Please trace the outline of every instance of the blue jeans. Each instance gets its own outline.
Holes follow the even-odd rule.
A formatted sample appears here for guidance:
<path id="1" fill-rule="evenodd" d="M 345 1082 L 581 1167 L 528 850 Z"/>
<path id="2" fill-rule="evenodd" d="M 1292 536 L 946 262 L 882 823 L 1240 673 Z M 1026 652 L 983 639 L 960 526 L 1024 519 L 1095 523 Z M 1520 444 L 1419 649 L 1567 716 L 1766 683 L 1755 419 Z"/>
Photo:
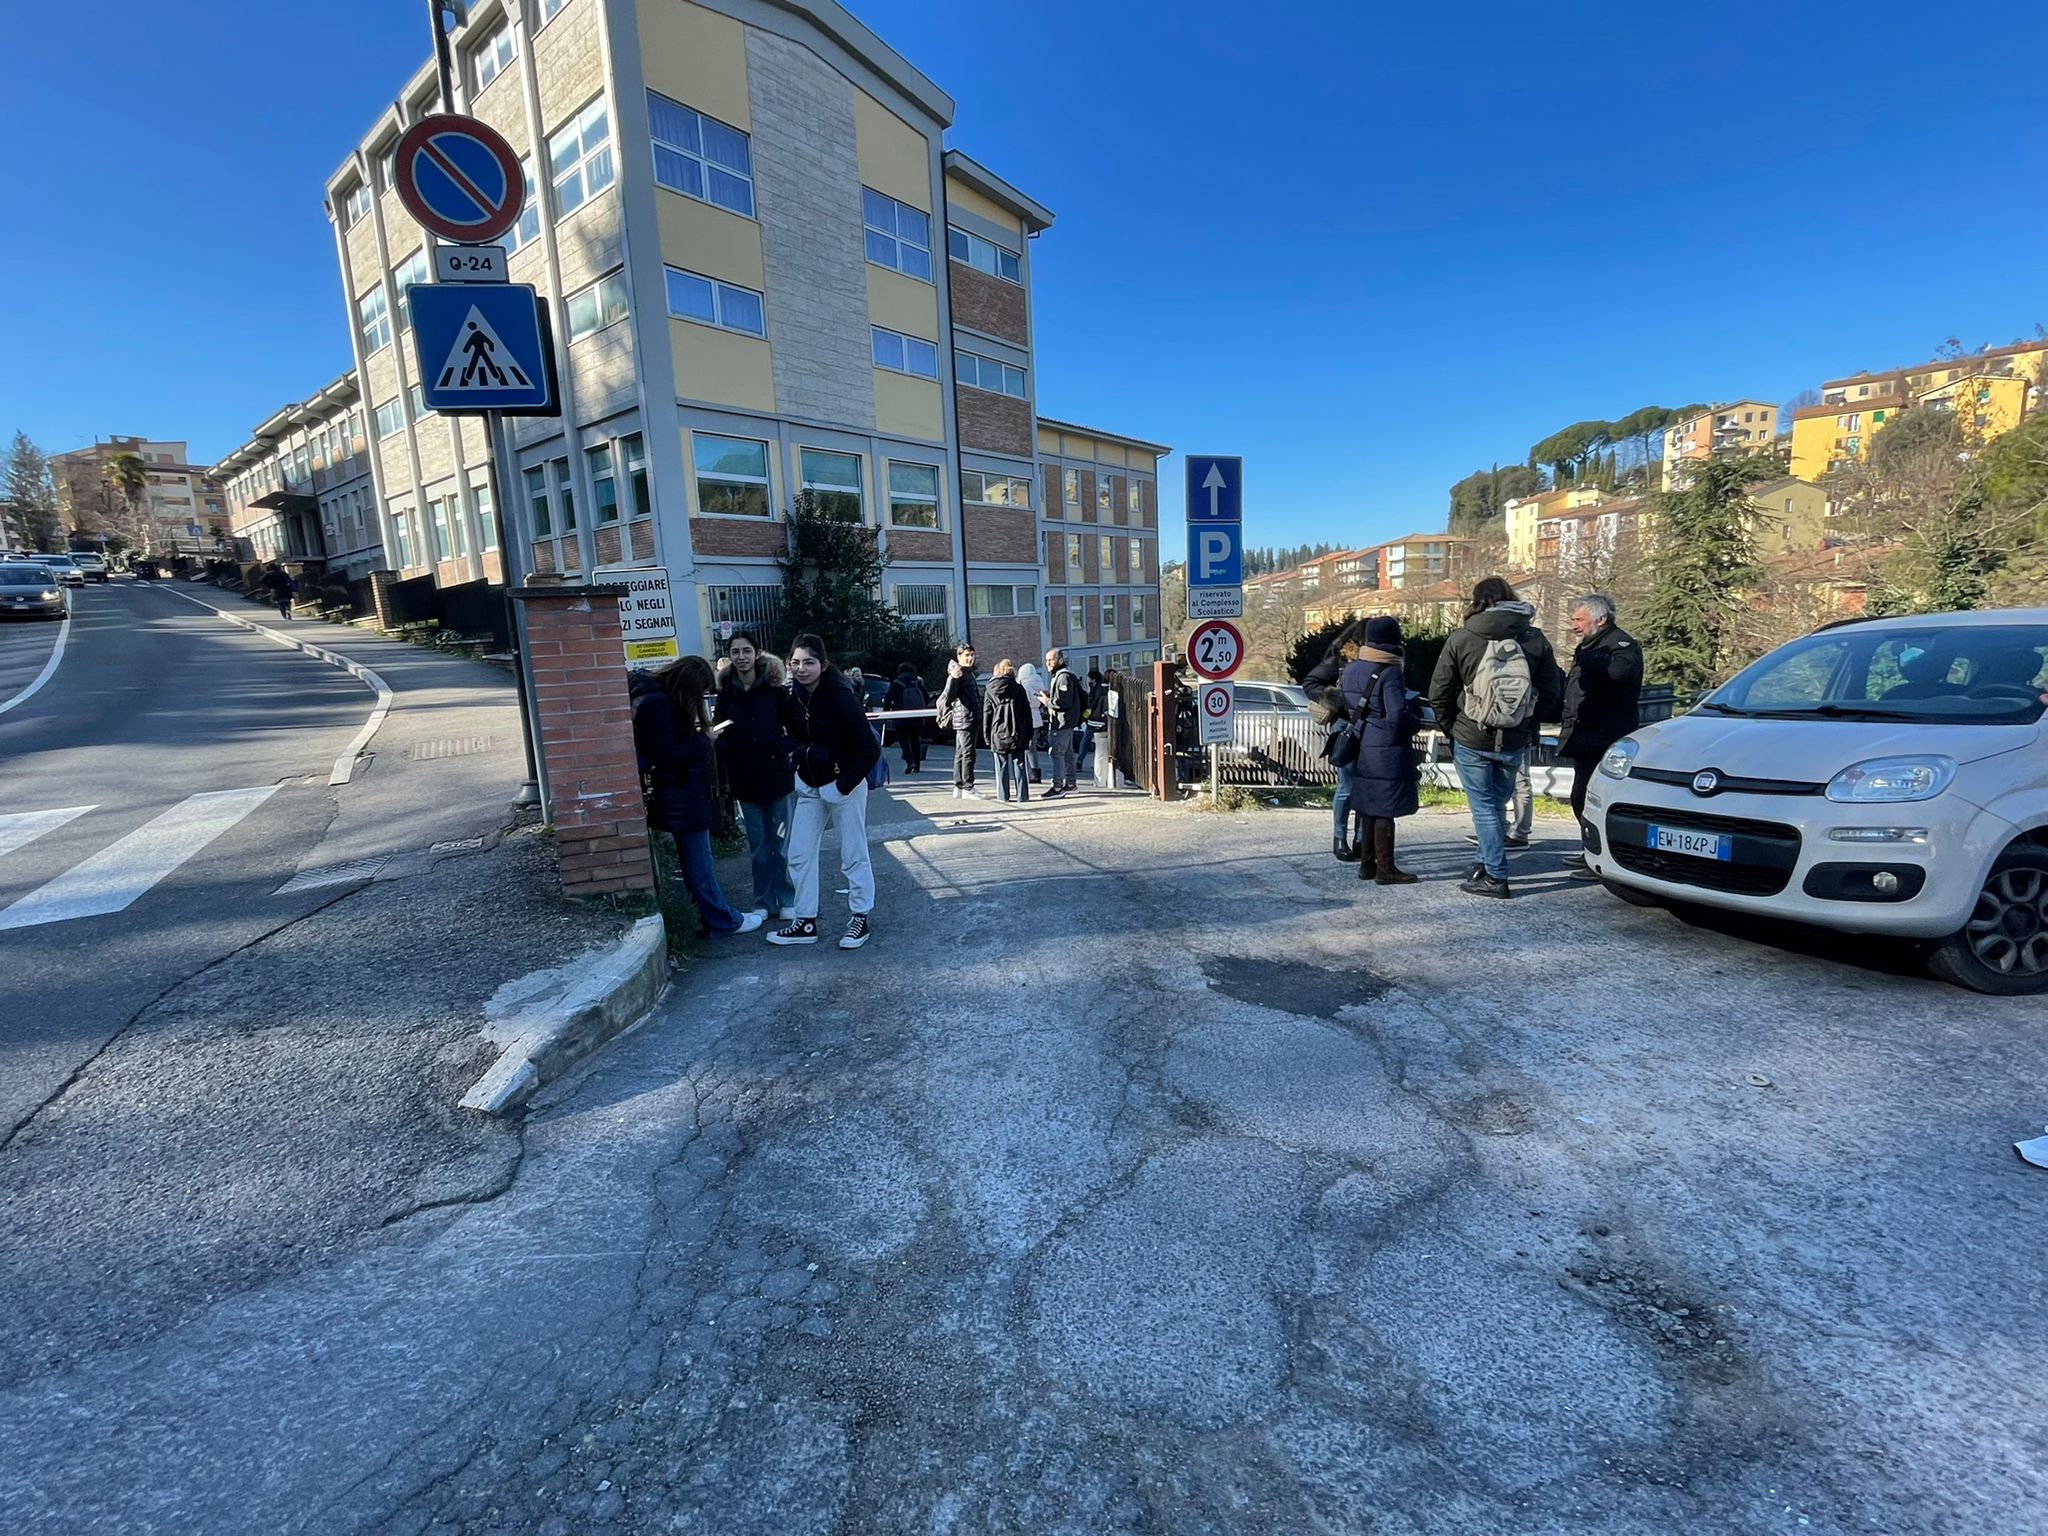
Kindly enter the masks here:
<path id="1" fill-rule="evenodd" d="M 1480 861 L 1488 874 L 1501 881 L 1507 880 L 1506 821 L 1507 808 L 1514 792 L 1515 778 L 1523 754 L 1519 751 L 1497 752 L 1475 750 L 1461 743 L 1454 743 L 1454 762 L 1458 778 L 1467 795 L 1479 847 Z"/>
<path id="2" fill-rule="evenodd" d="M 747 801 L 738 802 L 751 857 L 754 904 L 774 915 L 792 907 L 794 902 L 794 885 L 788 868 L 787 853 L 794 795 L 764 804 Z"/>
<path id="3" fill-rule="evenodd" d="M 1333 797 L 1334 839 L 1351 844 L 1363 840 L 1365 817 L 1352 815 L 1353 778 L 1349 768 L 1338 769 L 1338 780 Z M 1358 829 L 1355 837 L 1352 830 L 1355 824 Z"/>
<path id="4" fill-rule="evenodd" d="M 1029 802 L 1029 784 L 1027 754 L 1023 751 L 995 753 L 999 796 L 1002 801 Z"/>
<path id="5" fill-rule="evenodd" d="M 709 830 L 675 834 L 685 886 L 706 928 L 714 935 L 731 934 L 741 927 L 741 917 L 725 900 L 716 875 Z"/>

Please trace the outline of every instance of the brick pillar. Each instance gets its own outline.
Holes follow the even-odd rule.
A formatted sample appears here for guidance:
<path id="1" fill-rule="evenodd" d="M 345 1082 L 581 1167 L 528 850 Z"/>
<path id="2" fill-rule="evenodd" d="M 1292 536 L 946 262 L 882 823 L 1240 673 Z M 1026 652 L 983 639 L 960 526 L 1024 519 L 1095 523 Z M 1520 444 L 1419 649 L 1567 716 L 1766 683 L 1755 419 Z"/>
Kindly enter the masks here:
<path id="1" fill-rule="evenodd" d="M 389 596 L 389 589 L 398 579 L 397 573 L 390 570 L 372 570 L 369 575 L 373 613 L 379 630 L 389 631 L 397 627 Z"/>
<path id="2" fill-rule="evenodd" d="M 654 889 L 654 877 L 632 726 L 618 606 L 625 587 L 552 585 L 517 589 L 510 595 L 524 605 L 528 660 L 532 671 L 541 772 L 547 791 L 546 812 L 556 838 L 561 883 L 566 894 L 581 896 Z"/>

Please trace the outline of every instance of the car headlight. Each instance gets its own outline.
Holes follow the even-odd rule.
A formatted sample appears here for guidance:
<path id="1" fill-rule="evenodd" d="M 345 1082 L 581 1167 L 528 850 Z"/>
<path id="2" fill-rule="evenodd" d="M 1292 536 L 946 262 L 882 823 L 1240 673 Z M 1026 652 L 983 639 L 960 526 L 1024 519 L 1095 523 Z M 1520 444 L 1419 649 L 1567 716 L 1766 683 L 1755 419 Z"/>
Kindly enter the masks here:
<path id="1" fill-rule="evenodd" d="M 1601 760 L 1598 770 L 1605 776 L 1616 779 L 1626 779 L 1640 750 L 1640 744 L 1632 738 L 1624 738 L 1610 747 Z"/>
<path id="2" fill-rule="evenodd" d="M 39 592 L 39 597 L 45 600 L 54 599 L 60 595 L 57 589 L 53 588 Z"/>
<path id="3" fill-rule="evenodd" d="M 1945 790 L 1955 777 L 1957 766 L 1953 759 L 1941 756 L 1907 756 L 1863 761 L 1844 769 L 1827 785 L 1826 796 L 1831 801 L 1850 803 L 1895 803 L 1928 800 Z"/>

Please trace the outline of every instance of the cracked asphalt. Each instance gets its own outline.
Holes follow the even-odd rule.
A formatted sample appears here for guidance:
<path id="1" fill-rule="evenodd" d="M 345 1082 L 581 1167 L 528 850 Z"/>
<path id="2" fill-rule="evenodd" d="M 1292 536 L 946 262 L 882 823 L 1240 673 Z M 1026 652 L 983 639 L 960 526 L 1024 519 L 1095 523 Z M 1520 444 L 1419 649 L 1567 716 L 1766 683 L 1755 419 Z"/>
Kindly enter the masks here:
<path id="1" fill-rule="evenodd" d="M 913 787 L 877 814 L 878 936 L 863 952 L 710 945 L 652 1020 L 531 1106 L 503 1192 L 405 1217 L 340 1251 L 221 1295 L 164 1327 L 8 1373 L 0 1392 L 0 1510 L 7 1528 L 54 1532 L 1296 1533 L 2048 1532 L 2043 1222 L 2048 1180 L 2009 1147 L 2046 1120 L 2038 1003 L 1976 998 L 1819 941 L 1790 947 L 1630 908 L 1557 875 L 1555 828 L 1506 904 L 1461 898 L 1462 821 L 1441 815 L 1404 824 L 1420 887 L 1365 887 L 1327 859 L 1326 818 L 1311 812 L 1209 817 L 1120 799 L 957 814 L 934 788 Z"/>

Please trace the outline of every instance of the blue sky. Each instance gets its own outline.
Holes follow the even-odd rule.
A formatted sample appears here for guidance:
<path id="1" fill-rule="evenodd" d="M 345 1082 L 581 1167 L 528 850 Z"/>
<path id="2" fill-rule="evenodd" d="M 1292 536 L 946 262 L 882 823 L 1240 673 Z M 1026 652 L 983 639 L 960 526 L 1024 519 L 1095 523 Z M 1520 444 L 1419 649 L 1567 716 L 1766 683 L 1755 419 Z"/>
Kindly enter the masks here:
<path id="1" fill-rule="evenodd" d="M 1694 399 L 1788 396 L 1825 376 L 1922 360 L 1947 337 L 2006 343 L 2048 319 L 2048 108 L 2039 85 L 2048 7 L 2008 0 L 1947 12 L 1919 1 L 1740 8 L 1580 0 L 1571 6 L 1149 3 L 934 6 L 926 0 L 860 0 L 854 11 L 958 100 L 954 143 L 1034 195 L 1058 215 L 1034 253 L 1040 410 L 1176 446 L 1246 456 L 1248 542 L 1358 544 L 1443 523 L 1447 483 L 1572 421 Z M 189 440 L 202 462 L 226 452 L 278 404 L 313 393 L 349 362 L 321 183 L 427 50 L 418 0 L 352 0 L 347 8 L 224 0 L 203 9 L 107 0 L 27 9 L 9 21 L 11 91 L 0 102 L 16 187 L 0 229 L 0 282 L 18 298 L 0 346 L 0 430 L 24 429 L 53 452 L 113 431 Z M 1176 478 L 1161 497 L 1169 527 L 1180 505 Z"/>

